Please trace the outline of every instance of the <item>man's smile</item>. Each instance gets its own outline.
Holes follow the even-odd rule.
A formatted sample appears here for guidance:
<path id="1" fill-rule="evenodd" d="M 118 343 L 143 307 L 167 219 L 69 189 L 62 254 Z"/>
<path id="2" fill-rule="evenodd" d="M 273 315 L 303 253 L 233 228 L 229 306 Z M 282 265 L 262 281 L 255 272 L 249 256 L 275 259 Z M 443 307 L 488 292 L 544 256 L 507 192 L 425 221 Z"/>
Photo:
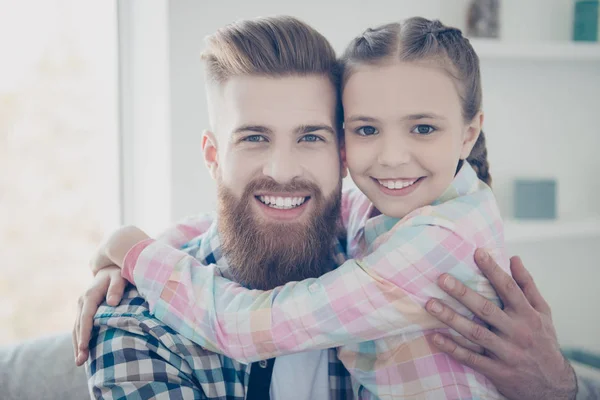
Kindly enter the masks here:
<path id="1" fill-rule="evenodd" d="M 264 216 L 270 219 L 281 220 L 294 220 L 302 215 L 310 202 L 311 196 L 301 193 L 262 193 L 254 196 L 254 197 L 259 208 Z"/>

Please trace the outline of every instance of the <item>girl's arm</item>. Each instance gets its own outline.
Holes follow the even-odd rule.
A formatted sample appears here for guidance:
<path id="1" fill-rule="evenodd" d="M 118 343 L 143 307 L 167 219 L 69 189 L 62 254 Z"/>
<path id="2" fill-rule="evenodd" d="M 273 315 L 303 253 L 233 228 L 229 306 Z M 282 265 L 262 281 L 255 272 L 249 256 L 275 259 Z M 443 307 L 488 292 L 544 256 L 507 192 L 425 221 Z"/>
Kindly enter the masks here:
<path id="1" fill-rule="evenodd" d="M 147 234 L 136 226 L 130 225 L 121 227 L 111 234 L 104 245 L 100 246 L 93 259 L 91 267 L 94 276 L 99 270 L 116 265 L 122 269 L 127 252 L 151 239 Z M 206 232 L 210 227 L 212 223 L 212 218 L 207 214 L 196 216 L 188 217 L 169 228 L 160 235 L 158 240 L 171 246 L 179 249 L 185 245 L 193 245 L 194 243 L 190 243 L 193 238 L 200 240 L 199 236 Z"/>
<path id="2" fill-rule="evenodd" d="M 473 260 L 475 245 L 457 234 L 450 223 L 442 224 L 434 218 L 421 216 L 419 225 L 401 226 L 387 233 L 376 250 L 362 260 L 351 260 L 319 278 L 290 283 L 269 291 L 250 290 L 214 274 L 214 265 L 206 267 L 190 256 L 158 242 L 149 241 L 130 252 L 125 262 L 124 277 L 136 284 L 149 303 L 151 312 L 159 319 L 193 341 L 209 349 L 243 362 L 250 362 L 291 353 L 377 339 L 382 337 L 445 326 L 424 311 L 424 304 L 431 297 L 441 298 L 463 315 L 472 315 L 469 311 L 438 288 L 436 280 L 441 273 L 450 273 L 486 297 L 496 299 L 495 292 L 480 273 Z"/>

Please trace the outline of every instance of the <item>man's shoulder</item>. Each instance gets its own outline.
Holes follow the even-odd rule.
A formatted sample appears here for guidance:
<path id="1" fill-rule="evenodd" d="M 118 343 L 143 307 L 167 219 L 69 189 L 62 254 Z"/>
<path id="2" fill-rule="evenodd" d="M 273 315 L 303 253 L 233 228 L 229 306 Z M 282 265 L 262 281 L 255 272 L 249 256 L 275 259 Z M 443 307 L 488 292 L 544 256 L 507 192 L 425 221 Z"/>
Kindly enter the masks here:
<path id="1" fill-rule="evenodd" d="M 145 357 L 166 360 L 180 370 L 192 375 L 199 374 L 198 370 L 211 369 L 224 363 L 235 364 L 224 356 L 211 352 L 192 342 L 153 316 L 150 312 L 148 303 L 140 295 L 134 286 L 129 285 L 125 290 L 123 298 L 118 306 L 113 307 L 103 303 L 98 309 L 94 317 L 94 330 L 90 344 L 90 350 L 93 358 L 99 358 L 108 353 L 120 353 L 128 363 L 137 358 L 132 352 L 140 351 L 145 354 L 149 352 L 155 355 Z"/>
<path id="2" fill-rule="evenodd" d="M 87 370 L 90 389 L 97 398 L 125 398 L 123 394 L 128 392 L 136 398 L 153 398 L 159 395 L 171 398 L 205 398 L 209 399 L 240 398 L 236 393 L 243 393 L 243 384 L 246 378 L 245 366 L 198 346 L 155 318 L 150 314 L 148 304 L 139 294 L 133 286 L 128 286 L 120 304 L 114 308 L 102 303 L 94 318 L 94 327 L 90 344 L 90 356 Z"/>
<path id="3" fill-rule="evenodd" d="M 195 215 L 188 216 L 178 221 L 156 237 L 157 240 L 162 242 L 167 243 L 176 248 L 188 247 L 192 244 L 201 243 L 203 237 L 214 232 L 214 227 L 216 223 L 216 218 L 214 213 L 204 213 Z"/>
<path id="4" fill-rule="evenodd" d="M 110 306 L 105 302 L 100 305 L 94 317 L 94 326 L 104 330 L 108 328 L 116 328 L 124 332 L 142 336 L 152 336 L 158 338 L 162 337 L 164 334 L 177 335 L 177 333 L 157 319 L 150 312 L 149 305 L 146 300 L 142 297 L 134 286 L 128 285 L 118 306 Z"/>

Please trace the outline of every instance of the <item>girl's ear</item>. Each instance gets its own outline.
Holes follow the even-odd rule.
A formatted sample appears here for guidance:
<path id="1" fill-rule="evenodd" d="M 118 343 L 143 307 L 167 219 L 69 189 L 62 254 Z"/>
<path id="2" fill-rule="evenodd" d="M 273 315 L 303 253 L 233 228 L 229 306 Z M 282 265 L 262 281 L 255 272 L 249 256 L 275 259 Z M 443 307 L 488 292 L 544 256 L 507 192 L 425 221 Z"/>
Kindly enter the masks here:
<path id="1" fill-rule="evenodd" d="M 216 179 L 219 166 L 217 146 L 217 142 L 215 136 L 211 131 L 205 130 L 202 137 L 202 149 L 206 167 L 207 167 L 212 178 Z"/>
<path id="2" fill-rule="evenodd" d="M 483 124 L 484 119 L 484 115 L 481 110 L 472 120 L 469 125 L 468 125 L 464 135 L 463 140 L 460 156 L 460 159 L 466 159 L 469 155 L 477 140 L 481 132 Z"/>

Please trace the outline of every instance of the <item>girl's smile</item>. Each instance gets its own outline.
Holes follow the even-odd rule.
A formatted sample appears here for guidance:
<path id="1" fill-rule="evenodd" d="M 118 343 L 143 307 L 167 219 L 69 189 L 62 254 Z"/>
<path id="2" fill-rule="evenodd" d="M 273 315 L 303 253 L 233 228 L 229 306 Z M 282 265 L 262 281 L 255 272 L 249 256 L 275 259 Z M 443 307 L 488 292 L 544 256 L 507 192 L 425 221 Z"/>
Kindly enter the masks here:
<path id="1" fill-rule="evenodd" d="M 380 179 L 372 178 L 379 186 L 379 188 L 384 194 L 392 196 L 406 196 L 414 192 L 420 185 L 426 177 L 420 177 L 418 178 L 412 178 L 384 179 Z"/>

